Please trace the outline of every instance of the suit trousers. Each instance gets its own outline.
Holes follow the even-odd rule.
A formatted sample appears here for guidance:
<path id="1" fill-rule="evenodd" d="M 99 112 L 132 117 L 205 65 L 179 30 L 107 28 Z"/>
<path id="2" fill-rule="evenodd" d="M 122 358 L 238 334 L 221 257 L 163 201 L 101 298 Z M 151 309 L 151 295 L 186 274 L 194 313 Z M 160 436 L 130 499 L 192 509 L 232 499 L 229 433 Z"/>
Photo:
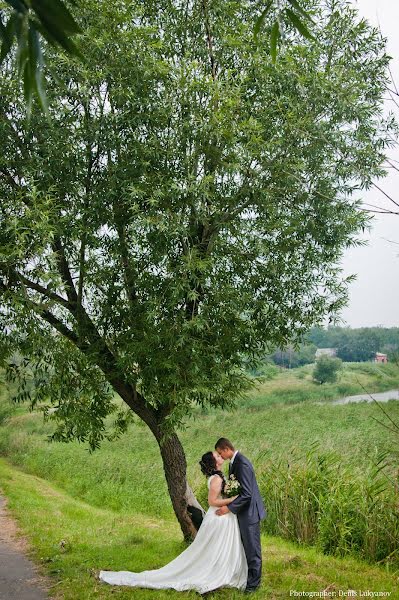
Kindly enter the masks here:
<path id="1" fill-rule="evenodd" d="M 260 533 L 260 521 L 240 527 L 241 537 L 248 565 L 248 571 L 247 588 L 257 588 L 260 584 L 261 579 L 262 561 Z"/>

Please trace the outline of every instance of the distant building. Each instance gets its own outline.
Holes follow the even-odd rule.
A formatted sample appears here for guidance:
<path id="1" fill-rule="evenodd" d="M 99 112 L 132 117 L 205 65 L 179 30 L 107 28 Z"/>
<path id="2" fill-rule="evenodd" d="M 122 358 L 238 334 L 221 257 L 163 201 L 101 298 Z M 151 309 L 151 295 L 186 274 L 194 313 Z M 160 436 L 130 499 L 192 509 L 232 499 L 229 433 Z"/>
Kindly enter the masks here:
<path id="1" fill-rule="evenodd" d="M 379 363 L 387 363 L 388 361 L 387 354 L 377 352 L 375 355 L 375 357 L 374 362 Z"/>
<path id="2" fill-rule="evenodd" d="M 319 348 L 316 350 L 315 357 L 316 361 L 319 357 L 324 356 L 335 357 L 337 354 L 337 349 L 335 348 Z"/>

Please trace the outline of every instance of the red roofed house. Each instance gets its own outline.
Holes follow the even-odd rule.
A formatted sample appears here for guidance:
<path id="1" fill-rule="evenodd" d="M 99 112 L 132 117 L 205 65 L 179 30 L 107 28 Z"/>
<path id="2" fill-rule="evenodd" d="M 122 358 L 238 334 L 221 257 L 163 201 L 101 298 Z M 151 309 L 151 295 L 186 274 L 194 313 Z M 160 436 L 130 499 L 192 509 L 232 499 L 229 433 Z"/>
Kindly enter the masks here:
<path id="1" fill-rule="evenodd" d="M 374 361 L 377 363 L 387 363 L 388 361 L 387 354 L 380 353 L 376 352 Z"/>

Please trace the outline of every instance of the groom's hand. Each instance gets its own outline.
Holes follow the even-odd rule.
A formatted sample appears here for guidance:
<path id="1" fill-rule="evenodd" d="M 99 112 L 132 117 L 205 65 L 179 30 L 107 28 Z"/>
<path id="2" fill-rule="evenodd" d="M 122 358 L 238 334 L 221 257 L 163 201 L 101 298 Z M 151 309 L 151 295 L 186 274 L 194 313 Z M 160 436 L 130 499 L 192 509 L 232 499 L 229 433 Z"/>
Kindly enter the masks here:
<path id="1" fill-rule="evenodd" d="M 228 513 L 229 511 L 228 507 L 226 506 L 222 506 L 216 511 L 216 515 L 221 516 Z"/>

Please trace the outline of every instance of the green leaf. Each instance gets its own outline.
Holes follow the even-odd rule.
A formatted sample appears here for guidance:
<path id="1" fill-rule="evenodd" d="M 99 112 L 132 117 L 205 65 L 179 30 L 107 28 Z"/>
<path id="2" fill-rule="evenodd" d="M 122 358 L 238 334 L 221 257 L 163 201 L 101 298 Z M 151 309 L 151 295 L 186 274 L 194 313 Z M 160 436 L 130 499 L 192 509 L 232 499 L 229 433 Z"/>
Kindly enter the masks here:
<path id="1" fill-rule="evenodd" d="M 254 30 L 254 36 L 257 37 L 262 26 L 265 20 L 265 18 L 270 9 L 272 4 L 272 0 L 269 0 L 266 5 L 266 6 L 260 15 L 257 19 L 255 23 Z"/>
<path id="2" fill-rule="evenodd" d="M 299 33 L 305 38 L 315 40 L 314 36 L 311 34 L 306 26 L 292 10 L 287 8 L 285 12 L 287 16 Z"/>
<path id="3" fill-rule="evenodd" d="M 40 105 L 43 111 L 47 117 L 49 116 L 47 96 L 45 91 L 44 84 L 43 68 L 42 66 L 36 70 L 35 77 L 36 81 L 36 85 L 38 98 Z M 41 55 L 41 49 L 40 44 L 38 44 L 40 53 Z"/>
<path id="4" fill-rule="evenodd" d="M 34 86 L 34 81 L 32 76 L 32 72 L 30 63 L 27 59 L 24 66 L 23 75 L 24 93 L 25 99 L 28 105 L 28 113 L 30 110 L 31 101 L 32 97 L 32 93 Z"/>
<path id="5" fill-rule="evenodd" d="M 21 23 L 19 28 L 17 24 L 17 30 L 16 34 L 18 41 L 18 45 L 16 57 L 17 64 L 19 76 L 24 72 L 26 62 L 28 61 L 28 39 L 27 22 L 25 21 Z M 20 21 L 20 19 L 17 20 Z"/>
<path id="6" fill-rule="evenodd" d="M 278 20 L 276 20 L 273 25 L 272 27 L 270 39 L 270 50 L 273 63 L 277 62 L 276 61 L 277 55 L 277 43 L 281 36 L 280 27 Z"/>
<path id="7" fill-rule="evenodd" d="M 66 6 L 59 0 L 31 0 L 32 8 L 39 17 L 43 24 L 48 24 L 49 29 L 53 34 L 55 31 L 59 32 L 72 34 L 81 33 L 81 29 Z"/>
<path id="8" fill-rule="evenodd" d="M 35 37 L 37 38 L 37 33 L 32 23 L 29 24 L 28 41 L 29 61 L 32 72 L 36 70 L 38 63 L 38 53 Z"/>
<path id="9" fill-rule="evenodd" d="M 44 113 L 48 116 L 48 105 L 43 83 L 43 73 L 44 61 L 38 33 L 32 23 L 30 23 L 29 34 L 29 59 L 31 71 L 31 84 L 36 93 L 41 107 Z"/>
<path id="10" fill-rule="evenodd" d="M 2 20 L 2 16 L 0 12 L 0 36 L 1 40 L 4 40 L 5 38 L 6 33 L 6 29 L 4 25 Z"/>
<path id="11" fill-rule="evenodd" d="M 19 20 L 17 13 L 14 12 L 10 17 L 5 27 L 2 23 L 1 37 L 3 41 L 1 49 L 0 58 L 0 66 L 6 57 L 9 53 L 11 49 L 16 33 L 16 21 Z"/>
<path id="12" fill-rule="evenodd" d="M 84 61 L 84 57 L 79 50 L 70 37 L 62 32 L 56 31 L 49 26 L 45 24 L 41 23 L 37 23 L 36 26 L 37 31 L 54 47 L 61 46 L 71 55 L 79 58 Z"/>
<path id="13" fill-rule="evenodd" d="M 26 13 L 28 9 L 25 3 L 20 0 L 6 0 L 6 3 L 11 6 L 14 10 L 20 13 Z"/>
<path id="14" fill-rule="evenodd" d="M 288 0 L 288 1 L 294 9 L 298 12 L 305 18 L 309 20 L 310 22 L 314 23 L 314 21 L 310 15 L 307 11 L 303 9 L 297 0 Z"/>
<path id="15" fill-rule="evenodd" d="M 36 28 L 52 45 L 60 45 L 71 55 L 77 56 L 83 60 L 84 58 L 71 38 L 71 36 L 83 32 L 68 9 L 61 0 L 32 0 L 32 7 L 36 14 L 40 22 Z"/>

